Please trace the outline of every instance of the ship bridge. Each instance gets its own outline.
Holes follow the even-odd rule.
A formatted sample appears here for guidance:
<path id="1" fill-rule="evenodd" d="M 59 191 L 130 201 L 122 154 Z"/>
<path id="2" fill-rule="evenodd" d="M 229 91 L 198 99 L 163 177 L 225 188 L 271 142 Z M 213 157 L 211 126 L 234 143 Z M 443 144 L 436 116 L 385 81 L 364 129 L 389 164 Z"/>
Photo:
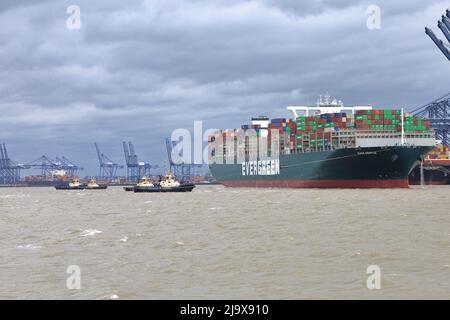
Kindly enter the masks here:
<path id="1" fill-rule="evenodd" d="M 328 95 L 320 96 L 315 106 L 301 106 L 291 105 L 286 108 L 293 114 L 296 119 L 300 116 L 306 116 L 322 114 L 335 113 L 350 112 L 353 114 L 359 110 L 372 110 L 372 106 L 368 105 L 364 106 L 345 106 L 341 101 Z"/>

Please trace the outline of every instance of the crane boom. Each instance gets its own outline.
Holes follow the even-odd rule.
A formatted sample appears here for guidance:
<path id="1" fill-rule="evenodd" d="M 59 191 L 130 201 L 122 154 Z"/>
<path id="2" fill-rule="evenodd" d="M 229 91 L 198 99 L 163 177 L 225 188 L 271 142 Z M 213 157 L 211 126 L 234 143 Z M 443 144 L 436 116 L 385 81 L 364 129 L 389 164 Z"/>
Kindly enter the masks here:
<path id="1" fill-rule="evenodd" d="M 446 57 L 450 62 L 450 54 L 449 50 L 445 47 L 443 42 L 436 37 L 432 30 L 426 27 L 425 29 L 425 33 L 431 38 L 436 45 Z"/>

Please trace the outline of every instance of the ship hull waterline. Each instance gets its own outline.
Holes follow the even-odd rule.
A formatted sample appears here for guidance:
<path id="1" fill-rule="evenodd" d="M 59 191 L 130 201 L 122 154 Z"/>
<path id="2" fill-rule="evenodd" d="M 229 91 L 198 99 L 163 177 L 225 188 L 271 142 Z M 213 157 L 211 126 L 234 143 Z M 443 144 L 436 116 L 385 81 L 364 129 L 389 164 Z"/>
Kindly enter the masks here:
<path id="1" fill-rule="evenodd" d="M 293 154 L 289 155 L 280 155 L 277 162 L 278 170 L 269 170 L 269 174 L 265 174 L 264 169 L 260 170 L 264 173 L 260 175 L 259 161 L 252 172 L 248 170 L 248 162 L 241 164 L 211 164 L 210 168 L 212 176 L 226 187 L 271 188 L 409 188 L 408 176 L 415 166 L 433 148 L 428 146 L 413 147 L 409 146 L 394 146 L 386 147 L 351 148 Z"/>
<path id="2" fill-rule="evenodd" d="M 84 186 L 72 187 L 64 185 L 62 186 L 55 186 L 55 189 L 58 190 L 105 190 L 109 187 L 105 185 L 101 185 L 97 187 L 90 187 Z"/>
<path id="3" fill-rule="evenodd" d="M 164 193 L 185 192 L 192 192 L 196 185 L 192 184 L 184 184 L 186 185 L 181 185 L 177 187 L 170 187 L 166 188 L 157 186 L 153 187 L 137 187 L 139 186 L 134 187 L 133 191 L 136 193 Z"/>

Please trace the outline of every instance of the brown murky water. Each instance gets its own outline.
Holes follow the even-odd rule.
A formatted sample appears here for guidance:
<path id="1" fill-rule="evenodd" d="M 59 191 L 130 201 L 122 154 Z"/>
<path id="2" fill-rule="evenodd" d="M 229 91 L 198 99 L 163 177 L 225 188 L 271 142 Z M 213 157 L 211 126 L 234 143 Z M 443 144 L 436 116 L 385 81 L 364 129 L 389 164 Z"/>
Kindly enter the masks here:
<path id="1" fill-rule="evenodd" d="M 331 299 L 450 298 L 450 187 L 419 187 L 406 190 L 332 190 L 226 189 L 220 186 L 199 187 L 191 194 L 140 194 L 126 193 L 120 188 L 111 188 L 106 191 L 58 191 L 48 188 L 0 188 L 0 299 L 138 299 Z M 75 264 L 81 268 L 81 290 L 70 290 L 66 288 L 67 267 Z M 381 270 L 381 290 L 367 290 L 368 265 L 378 265 Z"/>

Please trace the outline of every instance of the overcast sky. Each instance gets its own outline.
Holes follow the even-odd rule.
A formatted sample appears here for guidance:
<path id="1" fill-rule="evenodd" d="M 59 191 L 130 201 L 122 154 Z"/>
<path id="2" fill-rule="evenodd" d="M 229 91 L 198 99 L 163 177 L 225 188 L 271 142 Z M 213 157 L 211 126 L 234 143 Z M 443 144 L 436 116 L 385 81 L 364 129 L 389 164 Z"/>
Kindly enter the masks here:
<path id="1" fill-rule="evenodd" d="M 123 164 L 124 160 L 121 144 L 122 140 L 133 140 L 140 158 L 163 165 L 166 160 L 164 138 L 177 128 L 192 129 L 194 120 L 203 120 L 205 127 L 215 128 L 238 127 L 253 115 L 289 116 L 285 108 L 288 104 L 314 103 L 318 95 L 328 92 L 348 104 L 371 104 L 380 108 L 420 106 L 450 91 L 450 64 L 424 32 L 425 25 L 431 27 L 439 37 L 444 38 L 436 26 L 437 21 L 450 5 L 449 1 L 429 0 L 381 0 L 377 1 L 339 0 L 298 1 L 294 0 L 228 1 L 208 0 L 96 0 L 43 0 L 0 0 L 0 141 L 7 144 L 11 157 L 21 162 L 27 162 L 46 154 L 52 157 L 64 155 L 87 168 L 86 173 L 95 174 L 97 163 L 93 142 L 97 141 L 109 156 Z M 369 30 L 366 23 L 369 16 L 366 11 L 369 5 L 378 5 L 381 10 L 381 30 Z M 67 29 L 67 7 L 74 4 L 81 8 L 81 29 Z"/>

